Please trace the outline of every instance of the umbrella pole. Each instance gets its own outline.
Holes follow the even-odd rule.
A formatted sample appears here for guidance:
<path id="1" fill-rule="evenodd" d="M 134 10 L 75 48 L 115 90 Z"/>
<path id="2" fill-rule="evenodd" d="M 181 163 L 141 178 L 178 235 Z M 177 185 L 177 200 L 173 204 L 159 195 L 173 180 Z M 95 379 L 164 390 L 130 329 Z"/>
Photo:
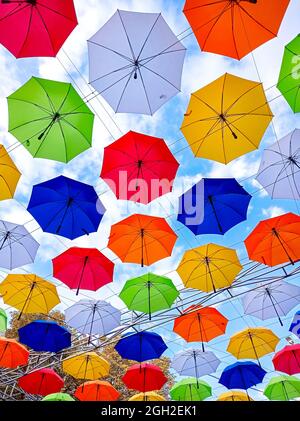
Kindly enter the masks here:
<path id="1" fill-rule="evenodd" d="M 141 232 L 141 267 L 144 267 L 144 230 L 142 227 Z"/>
<path id="2" fill-rule="evenodd" d="M 295 263 L 290 256 L 280 236 L 277 230 L 275 229 L 277 228 L 272 228 L 272 231 L 278 240 L 280 244 L 285 252 L 291 264 L 294 265 Z"/>
<path id="3" fill-rule="evenodd" d="M 204 344 L 203 342 L 203 338 L 201 324 L 201 319 L 199 314 L 197 314 L 197 317 L 199 325 L 200 334 L 202 346 L 202 351 L 205 352 Z"/>
<path id="4" fill-rule="evenodd" d="M 270 299 L 272 305 L 274 309 L 281 326 L 283 326 L 283 323 L 280 317 L 272 296 L 268 288 L 266 288 L 266 291 Z"/>
<path id="5" fill-rule="evenodd" d="M 151 320 L 151 282 L 149 281 L 147 282 L 148 298 L 148 306 L 149 316 L 149 320 Z"/>
<path id="6" fill-rule="evenodd" d="M 196 356 L 196 352 L 194 351 L 193 350 L 193 355 L 195 367 L 195 372 L 197 384 L 197 388 L 199 389 L 198 371 Z"/>
<path id="7" fill-rule="evenodd" d="M 215 217 L 217 222 L 218 227 L 221 233 L 223 234 L 223 230 L 219 220 L 218 217 L 213 201 L 213 197 L 212 196 L 208 196 L 208 199 L 210 203 Z"/>
<path id="8" fill-rule="evenodd" d="M 289 401 L 289 397 L 285 386 L 284 381 L 282 381 L 282 385 L 284 393 L 285 396 L 287 401 Z"/>
<path id="9" fill-rule="evenodd" d="M 9 237 L 10 233 L 8 232 L 7 232 L 4 237 L 0 247 L 0 249 L 1 251 L 5 243 Z"/>
<path id="10" fill-rule="evenodd" d="M 77 289 L 76 294 L 77 295 L 79 294 L 80 288 L 84 273 L 89 257 L 87 256 L 85 256 L 84 261 L 83 267 L 81 273 L 80 278 Z"/>
<path id="11" fill-rule="evenodd" d="M 97 306 L 98 305 L 94 304 L 92 316 L 91 325 L 89 335 L 88 345 L 89 344 L 91 343 L 91 336 L 93 325 L 95 315 Z"/>
<path id="12" fill-rule="evenodd" d="M 28 302 L 28 300 L 29 300 L 32 293 L 36 285 L 36 284 L 35 280 L 32 284 L 31 288 L 27 297 L 22 308 L 17 320 L 20 320 Z"/>
<path id="13" fill-rule="evenodd" d="M 62 215 L 61 221 L 56 230 L 56 234 L 60 234 L 59 233 L 62 227 L 63 222 L 66 216 L 68 211 L 70 210 L 68 209 L 72 206 L 74 199 L 70 197 L 69 198 L 67 204 L 64 210 L 63 217 Z"/>
<path id="14" fill-rule="evenodd" d="M 207 266 L 211 281 L 213 288 L 214 293 L 216 293 L 216 289 L 214 283 L 210 267 L 210 264 L 209 259 L 206 255 L 205 260 Z"/>
<path id="15" fill-rule="evenodd" d="M 254 351 L 256 358 L 260 367 L 261 367 L 261 364 L 259 359 L 258 356 L 253 340 L 252 335 L 253 334 L 249 333 L 249 337 Z"/>

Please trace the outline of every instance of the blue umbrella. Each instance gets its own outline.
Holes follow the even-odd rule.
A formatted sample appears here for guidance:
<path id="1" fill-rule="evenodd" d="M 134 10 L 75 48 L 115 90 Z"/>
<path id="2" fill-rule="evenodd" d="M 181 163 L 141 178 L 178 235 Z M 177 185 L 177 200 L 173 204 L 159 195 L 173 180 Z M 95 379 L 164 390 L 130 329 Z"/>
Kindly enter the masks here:
<path id="1" fill-rule="evenodd" d="M 224 369 L 218 382 L 223 385 L 229 389 L 242 389 L 246 390 L 251 387 L 262 382 L 265 375 L 266 375 L 266 371 L 257 364 L 253 362 L 238 362 L 233 364 L 229 366 Z"/>
<path id="2" fill-rule="evenodd" d="M 19 341 L 33 349 L 34 351 L 45 352 L 53 352 L 57 353 L 63 349 L 71 346 L 71 334 L 65 327 L 61 326 L 54 322 L 41 320 L 36 320 L 26 325 L 18 330 L 19 336 Z"/>
<path id="3" fill-rule="evenodd" d="M 89 185 L 73 180 L 63 176 L 60 176 L 51 180 L 38 184 L 33 187 L 32 194 L 28 206 L 28 210 L 36 220 L 44 231 L 50 233 L 57 234 L 72 240 L 85 234 L 97 231 L 105 210 L 93 187 Z"/>
<path id="4" fill-rule="evenodd" d="M 290 331 L 295 334 L 299 339 L 300 337 L 300 311 L 297 311 L 294 317 L 290 327 L 289 330 Z"/>
<path id="5" fill-rule="evenodd" d="M 242 186 L 234 179 L 208 179 L 204 178 L 181 196 L 179 200 L 179 211 L 177 219 L 191 230 L 195 235 L 204 234 L 218 234 L 223 235 L 230 229 L 247 218 L 247 214 L 248 206 L 252 196 L 244 190 Z"/>
<path id="6" fill-rule="evenodd" d="M 161 336 L 155 333 L 147 332 L 138 332 L 134 334 L 129 333 L 123 336 L 116 345 L 115 348 L 122 358 L 124 358 L 141 362 L 153 359 L 159 358 L 167 348 L 167 347 Z"/>

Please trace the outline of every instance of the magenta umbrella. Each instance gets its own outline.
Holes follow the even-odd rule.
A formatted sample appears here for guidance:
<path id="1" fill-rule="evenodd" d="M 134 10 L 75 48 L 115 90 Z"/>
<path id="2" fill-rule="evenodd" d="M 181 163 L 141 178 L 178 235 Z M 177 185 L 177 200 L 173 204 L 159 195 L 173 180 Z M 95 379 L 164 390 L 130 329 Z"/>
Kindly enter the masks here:
<path id="1" fill-rule="evenodd" d="M 290 345 L 286 346 L 280 351 L 275 354 L 272 360 L 274 367 L 276 371 L 280 371 L 291 375 L 295 374 L 300 373 L 300 344 L 296 344 L 294 345 Z"/>

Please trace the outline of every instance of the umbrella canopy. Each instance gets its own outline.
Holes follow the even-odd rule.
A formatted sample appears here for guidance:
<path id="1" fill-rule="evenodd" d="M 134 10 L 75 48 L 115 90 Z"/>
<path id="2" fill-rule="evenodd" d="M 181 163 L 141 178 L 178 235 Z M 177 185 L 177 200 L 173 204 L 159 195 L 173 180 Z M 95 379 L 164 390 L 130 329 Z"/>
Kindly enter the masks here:
<path id="1" fill-rule="evenodd" d="M 236 251 L 225 247 L 210 243 L 209 244 L 192 249 L 185 252 L 181 261 L 177 269 L 177 272 L 181 278 L 184 284 L 188 288 L 194 288 L 206 292 L 216 291 L 217 289 L 230 287 L 241 270 L 242 267 L 238 258 Z"/>
<path id="2" fill-rule="evenodd" d="M 33 263 L 35 259 L 39 246 L 39 244 L 23 225 L 19 225 L 2 220 L 0 220 L 0 266 L 9 270 L 12 270 L 27 264 Z"/>
<path id="3" fill-rule="evenodd" d="M 130 310 L 140 311 L 149 314 L 151 318 L 151 314 L 160 310 L 170 308 L 179 295 L 179 293 L 176 288 L 171 279 L 163 276 L 160 276 L 150 273 L 138 277 L 127 281 L 119 295 L 119 296 Z"/>
<path id="4" fill-rule="evenodd" d="M 261 2 L 255 0 L 241 1 L 232 1 L 222 0 L 218 1 L 212 0 L 186 0 L 183 11 L 187 18 L 201 48 L 204 51 L 222 55 L 239 60 L 266 42 L 277 36 L 284 15 L 289 4 L 289 0 L 268 0 Z"/>
<path id="5" fill-rule="evenodd" d="M 118 342 L 115 346 L 115 349 L 119 354 L 122 358 L 136 361 L 141 362 L 149 360 L 154 359 L 160 358 L 161 356 L 168 348 L 161 336 L 153 332 L 141 331 L 133 334 L 129 333 L 124 335 Z"/>
<path id="6" fill-rule="evenodd" d="M 122 379 L 124 383 L 128 389 L 133 389 L 137 390 L 141 392 L 147 392 L 161 389 L 168 380 L 164 374 L 160 367 L 151 364 L 145 363 L 140 364 L 136 364 L 128 368 L 125 374 Z"/>
<path id="7" fill-rule="evenodd" d="M 172 192 L 173 183 L 179 165 L 167 146 L 163 139 L 150 136 L 130 131 L 112 144 L 104 148 L 104 156 L 101 176 L 114 192 L 118 199 L 129 200 L 146 204 L 166 193 Z"/>
<path id="8" fill-rule="evenodd" d="M 292 41 L 285 46 L 283 58 L 278 82 L 277 87 L 295 114 L 300 111 L 299 88 L 299 71 L 298 60 L 300 52 L 300 37 L 298 34 Z"/>
<path id="9" fill-rule="evenodd" d="M 258 148 L 262 138 L 273 116 L 269 106 L 261 83 L 240 78 L 227 73 L 208 85 L 193 93 L 181 127 L 182 132 L 187 140 L 195 156 L 227 164 L 231 161 Z"/>
<path id="10" fill-rule="evenodd" d="M 25 392 L 38 395 L 45 396 L 51 394 L 60 392 L 64 385 L 64 381 L 54 370 L 46 368 L 33 371 L 23 376 L 18 379 L 18 386 L 22 388 Z"/>
<path id="11" fill-rule="evenodd" d="M 264 378 L 267 373 L 258 365 L 252 362 L 245 361 L 247 362 L 238 362 L 226 367 L 223 371 L 218 382 L 223 385 L 229 389 L 242 389 L 246 390 L 262 382 Z"/>
<path id="12" fill-rule="evenodd" d="M 291 213 L 285 213 L 287 214 L 261 221 L 246 239 L 244 242 L 250 259 L 256 261 L 257 261 L 269 266 L 274 266 L 289 262 L 293 264 L 300 259 L 300 218 L 298 215 Z"/>
<path id="13" fill-rule="evenodd" d="M 179 375 L 184 376 L 188 376 L 197 378 L 214 373 L 217 369 L 221 361 L 217 358 L 213 352 L 208 351 L 204 352 L 198 349 L 187 349 L 176 354 L 174 358 L 172 359 L 171 368 L 175 370 Z"/>
<path id="14" fill-rule="evenodd" d="M 13 369 L 22 366 L 27 365 L 29 357 L 29 352 L 24 346 L 20 344 L 16 341 L 8 338 L 0 337 L 0 368 L 9 368 Z"/>
<path id="15" fill-rule="evenodd" d="M 68 374 L 77 379 L 83 379 L 96 380 L 102 377 L 107 376 L 109 372 L 110 366 L 109 362 L 95 352 L 86 352 L 80 354 L 71 356 L 63 361 L 62 366 L 63 371 Z"/>
<path id="16" fill-rule="evenodd" d="M 226 392 L 222 394 L 218 397 L 217 401 L 253 401 L 253 399 L 252 399 L 245 393 L 237 391 L 229 391 L 231 392 Z"/>
<path id="17" fill-rule="evenodd" d="M 296 129 L 286 136 L 264 150 L 258 173 L 256 179 L 264 188 L 273 199 L 281 199 L 300 200 L 300 191 L 299 187 L 300 183 L 300 129 Z"/>
<path id="18" fill-rule="evenodd" d="M 0 308 L 0 332 L 5 332 L 7 329 L 7 323 L 8 317 L 6 311 L 4 309 Z"/>
<path id="19" fill-rule="evenodd" d="M 3 145 L 0 145 L 0 200 L 13 199 L 17 185 L 21 176 L 20 172 L 10 157 Z"/>
<path id="20" fill-rule="evenodd" d="M 290 331 L 300 338 L 300 311 L 297 311 L 295 315 L 292 322 L 290 327 L 289 330 Z"/>
<path id="21" fill-rule="evenodd" d="M 60 82 L 33 77 L 29 81 L 8 97 L 9 121 L 9 132 L 17 138 L 20 142 L 30 153 L 33 157 L 50 159 L 61 162 L 67 163 L 82 152 L 91 147 L 94 115 L 70 83 Z"/>
<path id="22" fill-rule="evenodd" d="M 118 400 L 120 394 L 110 383 L 106 381 L 95 380 L 86 382 L 76 388 L 74 395 L 78 400 L 83 401 L 113 401 Z"/>
<path id="23" fill-rule="evenodd" d="M 116 112 L 135 113 L 151 115 L 155 112 L 165 103 L 180 91 L 182 71 L 186 50 L 173 33 L 160 13 L 139 13 L 128 11 L 117 10 L 105 25 L 93 36 L 88 40 L 89 56 L 89 81 L 95 90 L 99 92 Z"/>
<path id="24" fill-rule="evenodd" d="M 81 289 L 83 290 L 96 291 L 103 286 L 113 281 L 114 264 L 98 250 L 94 248 L 86 248 L 72 247 L 52 260 L 53 266 L 53 276 L 61 281 L 69 287 L 69 288 L 77 290 L 77 296 Z"/>
<path id="25" fill-rule="evenodd" d="M 111 229 L 108 246 L 123 262 L 141 264 L 141 266 L 150 265 L 162 259 L 171 255 L 174 246 L 177 239 L 177 236 L 168 224 L 163 218 L 151 216 L 135 214 L 113 225 Z"/>
<path id="26" fill-rule="evenodd" d="M 154 392 L 146 392 L 144 393 L 140 393 L 135 395 L 128 399 L 128 401 L 166 401 L 166 399 L 162 396 Z"/>
<path id="27" fill-rule="evenodd" d="M 54 393 L 49 395 L 48 395 L 43 398 L 42 401 L 75 401 L 69 394 L 65 393 Z"/>
<path id="28" fill-rule="evenodd" d="M 4 303 L 13 307 L 20 311 L 19 319 L 22 314 L 39 313 L 48 314 L 53 307 L 60 303 L 60 302 L 55 285 L 41 278 L 34 274 L 9 274 L 0 285 L 0 293 L 3 298 Z"/>
<path id="29" fill-rule="evenodd" d="M 92 233 L 97 231 L 105 210 L 94 188 L 90 185 L 62 176 L 47 181 L 33 186 L 31 197 L 27 209 L 37 221 L 44 232 L 60 235 L 72 240 L 86 234 Z"/>
<path id="30" fill-rule="evenodd" d="M 212 307 L 205 307 L 194 305 L 186 309 L 180 316 L 175 319 L 174 324 L 173 331 L 183 338 L 187 342 L 202 342 L 202 349 L 204 352 L 204 342 L 208 342 L 213 339 L 225 333 L 228 321 L 218 310 Z"/>
<path id="31" fill-rule="evenodd" d="M 59 325 L 55 322 L 51 321 L 40 320 L 36 320 L 20 328 L 18 332 L 20 342 L 30 347 L 35 351 L 42 352 L 52 352 L 56 353 L 61 351 L 63 349 L 71 347 L 71 333 L 64 327 Z"/>
<path id="32" fill-rule="evenodd" d="M 300 344 L 296 344 L 294 345 L 290 345 L 286 346 L 281 350 L 275 354 L 272 360 L 274 367 L 276 371 L 280 371 L 291 375 L 300 373 Z"/>
<path id="33" fill-rule="evenodd" d="M 195 235 L 206 234 L 216 234 L 223 235 L 234 226 L 247 219 L 248 206 L 252 196 L 245 191 L 235 179 L 209 179 L 203 178 L 200 182 L 196 184 L 179 198 L 179 211 L 177 219 L 191 230 Z"/>
<path id="34" fill-rule="evenodd" d="M 281 316 L 287 315 L 291 309 L 300 304 L 300 288 L 294 285 L 284 282 L 279 281 L 266 286 L 264 285 L 249 292 L 244 295 L 242 301 L 243 301 L 244 313 L 258 318 L 262 320 L 266 320 L 272 318 L 277 317 L 281 325 L 283 326 Z"/>
<path id="35" fill-rule="evenodd" d="M 170 390 L 170 395 L 172 400 L 181 401 L 202 401 L 211 396 L 212 394 L 212 389 L 209 384 L 202 380 L 198 380 L 194 378 L 187 378 L 176 383 Z"/>
<path id="36" fill-rule="evenodd" d="M 300 397 L 300 379 L 293 376 L 282 375 L 271 379 L 264 391 L 264 395 L 271 400 L 286 401 Z"/>

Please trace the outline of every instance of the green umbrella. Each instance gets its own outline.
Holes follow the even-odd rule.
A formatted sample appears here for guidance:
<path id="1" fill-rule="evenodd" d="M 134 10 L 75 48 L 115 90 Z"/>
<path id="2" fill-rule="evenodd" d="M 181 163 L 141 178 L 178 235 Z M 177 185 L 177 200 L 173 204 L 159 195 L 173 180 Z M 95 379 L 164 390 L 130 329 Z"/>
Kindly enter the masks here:
<path id="1" fill-rule="evenodd" d="M 15 136 L 34 157 L 50 159 L 62 162 L 68 162 L 87 149 L 91 147 L 94 116 L 86 104 L 78 94 L 71 84 L 32 77 L 29 81 L 8 97 L 9 121 L 9 132 Z"/>
<path id="2" fill-rule="evenodd" d="M 6 311 L 0 308 L 0 332 L 5 332 L 7 329 L 7 316 Z"/>
<path id="3" fill-rule="evenodd" d="M 282 375 L 271 379 L 264 392 L 264 394 L 267 398 L 271 400 L 288 401 L 300 397 L 300 379 L 296 377 L 286 375 Z"/>
<path id="4" fill-rule="evenodd" d="M 127 281 L 124 286 L 119 296 L 130 310 L 140 311 L 149 314 L 151 320 L 151 314 L 160 310 L 170 308 L 175 300 L 180 295 L 173 283 L 169 278 L 149 273 L 144 275 Z"/>
<path id="5" fill-rule="evenodd" d="M 201 401 L 211 396 L 212 394 L 212 390 L 210 385 L 204 381 L 193 378 L 187 378 L 178 382 L 171 388 L 170 393 L 172 400 L 183 401 Z"/>
<path id="6" fill-rule="evenodd" d="M 294 113 L 298 113 L 300 110 L 300 59 L 299 61 L 300 53 L 300 35 L 298 35 L 288 44 L 285 47 L 281 69 L 278 83 L 277 87 L 284 97 L 290 106 Z"/>
<path id="7" fill-rule="evenodd" d="M 75 401 L 69 394 L 65 393 L 54 393 L 46 396 L 41 400 L 43 401 Z"/>

